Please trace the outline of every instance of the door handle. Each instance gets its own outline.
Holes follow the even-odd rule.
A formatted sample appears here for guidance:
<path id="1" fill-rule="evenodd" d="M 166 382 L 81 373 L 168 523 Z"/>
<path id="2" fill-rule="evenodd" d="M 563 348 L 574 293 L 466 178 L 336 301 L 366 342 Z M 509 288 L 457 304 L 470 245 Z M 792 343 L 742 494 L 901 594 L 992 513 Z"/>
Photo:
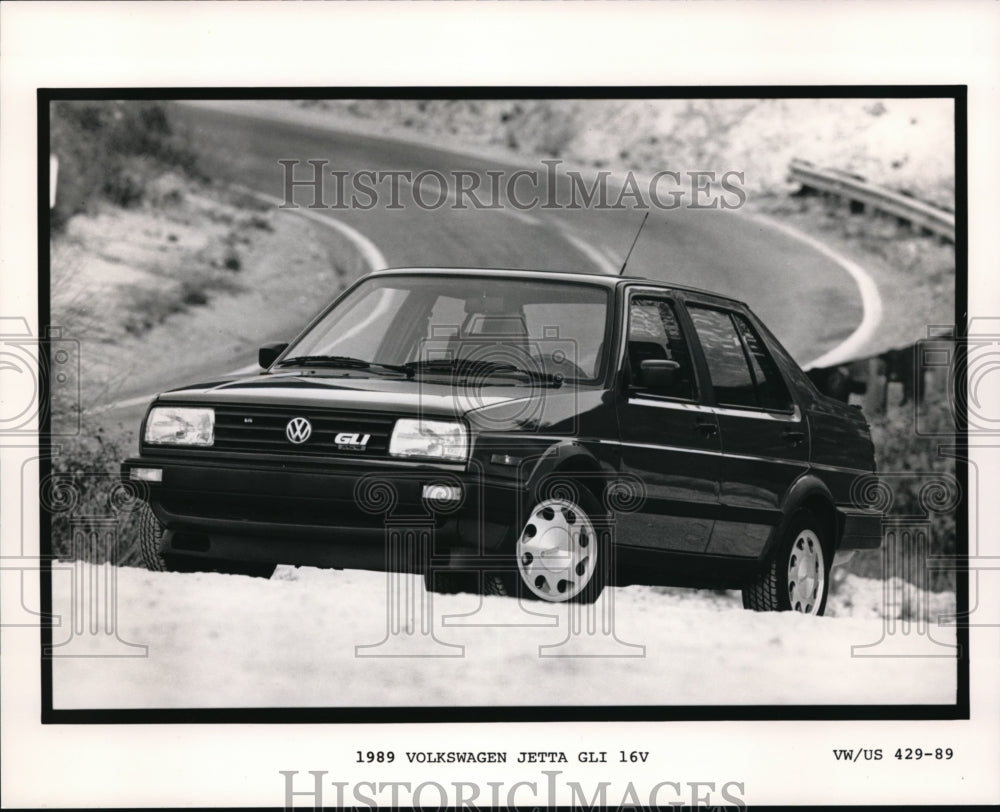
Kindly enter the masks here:
<path id="1" fill-rule="evenodd" d="M 782 432 L 782 436 L 789 441 L 792 446 L 798 446 L 805 442 L 805 436 L 804 432 L 798 431 L 787 430 Z"/>
<path id="2" fill-rule="evenodd" d="M 706 437 L 717 437 L 719 432 L 717 423 L 713 421 L 701 420 L 696 420 L 696 430 Z"/>

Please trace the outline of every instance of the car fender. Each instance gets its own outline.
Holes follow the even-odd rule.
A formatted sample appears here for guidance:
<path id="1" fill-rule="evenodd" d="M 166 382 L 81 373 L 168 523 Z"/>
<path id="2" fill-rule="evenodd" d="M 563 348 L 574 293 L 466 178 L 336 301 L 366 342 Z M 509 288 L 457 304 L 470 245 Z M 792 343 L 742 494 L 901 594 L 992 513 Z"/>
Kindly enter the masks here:
<path id="1" fill-rule="evenodd" d="M 560 480 L 571 479 L 587 487 L 603 505 L 603 494 L 606 486 L 617 474 L 616 469 L 601 460 L 589 449 L 576 440 L 565 440 L 550 446 L 538 459 L 528 477 L 525 494 L 528 498 L 537 499 L 546 485 L 551 485 L 556 477 Z"/>
<path id="2" fill-rule="evenodd" d="M 807 472 L 795 480 L 784 494 L 781 503 L 781 519 L 772 531 L 763 550 L 762 559 L 767 560 L 778 542 L 783 536 L 792 517 L 797 509 L 809 503 L 813 504 L 821 502 L 833 521 L 833 540 L 834 552 L 839 544 L 839 529 L 836 522 L 835 501 L 827 485 L 815 474 Z"/>

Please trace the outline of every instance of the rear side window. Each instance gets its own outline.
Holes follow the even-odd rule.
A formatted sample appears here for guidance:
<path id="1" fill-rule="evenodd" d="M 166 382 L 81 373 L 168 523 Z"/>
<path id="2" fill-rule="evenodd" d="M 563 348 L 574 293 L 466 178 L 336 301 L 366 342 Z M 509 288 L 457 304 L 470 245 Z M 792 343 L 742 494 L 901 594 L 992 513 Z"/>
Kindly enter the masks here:
<path id="1" fill-rule="evenodd" d="M 717 403 L 721 405 L 752 407 L 759 406 L 753 378 L 742 343 L 730 316 L 723 311 L 689 306 L 689 312 L 704 351 Z"/>
<path id="2" fill-rule="evenodd" d="M 752 407 L 778 411 L 790 411 L 793 403 L 786 385 L 774 360 L 758 334 L 743 315 L 689 305 L 689 312 L 703 347 L 718 405 Z"/>
<path id="3" fill-rule="evenodd" d="M 793 404 L 786 385 L 774 360 L 753 328 L 744 316 L 734 312 L 733 318 L 743 339 L 750 361 L 755 380 L 758 400 L 761 407 L 770 410 L 792 410 Z"/>

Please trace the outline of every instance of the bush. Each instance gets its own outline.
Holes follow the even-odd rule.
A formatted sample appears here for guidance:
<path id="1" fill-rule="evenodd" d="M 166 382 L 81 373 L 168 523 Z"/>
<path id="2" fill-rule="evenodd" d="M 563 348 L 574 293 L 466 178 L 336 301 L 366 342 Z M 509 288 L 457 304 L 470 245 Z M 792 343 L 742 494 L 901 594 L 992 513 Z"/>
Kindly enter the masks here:
<path id="1" fill-rule="evenodd" d="M 938 475 L 948 478 L 956 476 L 956 458 L 939 454 L 939 445 L 954 445 L 946 436 L 956 429 L 945 393 L 929 393 L 921 407 L 922 432 L 918 436 L 915 426 L 915 412 L 912 404 L 890 407 L 884 415 L 869 416 L 878 472 L 883 475 L 900 474 L 921 474 L 929 476 L 886 477 L 886 481 L 892 492 L 892 503 L 888 518 L 906 516 L 922 517 L 929 514 L 929 553 L 933 556 L 955 555 L 957 551 L 956 510 L 928 511 L 926 495 L 921 493 L 929 478 Z M 867 577 L 881 577 L 883 569 L 881 551 L 856 554 L 848 566 L 850 572 Z M 954 590 L 955 573 L 931 568 L 927 571 L 928 583 L 933 590 Z"/>
<path id="2" fill-rule="evenodd" d="M 41 484 L 41 504 L 51 518 L 52 554 L 61 560 L 84 560 L 93 563 L 109 562 L 126 566 L 142 566 L 138 550 L 138 517 L 144 503 L 136 499 L 138 483 L 122 484 L 119 477 L 120 463 L 127 455 L 127 442 L 106 437 L 101 428 L 93 437 L 58 438 L 54 441 L 51 473 Z"/>
<path id="3" fill-rule="evenodd" d="M 215 293 L 232 294 L 242 292 L 245 288 L 233 279 L 231 275 L 208 269 L 194 272 L 186 279 L 168 289 L 135 288 L 129 292 L 127 315 L 123 327 L 129 335 L 140 336 L 175 315 L 194 307 L 207 305 Z"/>
<path id="4" fill-rule="evenodd" d="M 103 199 L 124 207 L 136 206 L 142 202 L 151 179 L 171 168 L 189 175 L 199 176 L 195 154 L 186 136 L 172 125 L 167 106 L 158 102 L 122 101 L 55 101 L 50 106 L 51 150 L 59 159 L 58 183 L 56 205 L 51 214 L 52 229 L 58 232 L 73 215 L 89 210 L 97 200 Z"/>

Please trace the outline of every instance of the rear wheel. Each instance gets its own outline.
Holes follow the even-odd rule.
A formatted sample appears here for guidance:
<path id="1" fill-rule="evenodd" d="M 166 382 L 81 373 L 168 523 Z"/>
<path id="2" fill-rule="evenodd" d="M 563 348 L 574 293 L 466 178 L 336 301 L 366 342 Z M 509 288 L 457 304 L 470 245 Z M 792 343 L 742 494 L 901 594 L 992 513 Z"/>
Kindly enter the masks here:
<path id="1" fill-rule="evenodd" d="M 491 573 L 487 579 L 487 591 L 492 594 L 519 596 L 550 602 L 594 602 L 603 590 L 608 562 L 608 551 L 595 526 L 599 511 L 597 500 L 584 488 L 573 488 L 571 493 L 562 493 L 537 501 L 528 512 L 528 516 L 514 543 L 515 569 L 500 573 Z"/>
<path id="2" fill-rule="evenodd" d="M 270 578 L 276 568 L 275 564 L 251 562 L 226 561 L 174 555 L 162 552 L 162 542 L 165 530 L 149 506 L 145 505 L 140 511 L 138 522 L 139 548 L 142 561 L 148 570 L 159 572 L 209 572 L 244 575 L 252 577 Z"/>
<path id="3" fill-rule="evenodd" d="M 745 608 L 757 611 L 794 611 L 818 616 L 823 614 L 827 602 L 831 558 L 829 554 L 828 529 L 811 510 L 802 507 L 793 516 L 785 533 L 762 571 L 758 573 L 752 582 L 743 588 L 743 602 Z"/>

